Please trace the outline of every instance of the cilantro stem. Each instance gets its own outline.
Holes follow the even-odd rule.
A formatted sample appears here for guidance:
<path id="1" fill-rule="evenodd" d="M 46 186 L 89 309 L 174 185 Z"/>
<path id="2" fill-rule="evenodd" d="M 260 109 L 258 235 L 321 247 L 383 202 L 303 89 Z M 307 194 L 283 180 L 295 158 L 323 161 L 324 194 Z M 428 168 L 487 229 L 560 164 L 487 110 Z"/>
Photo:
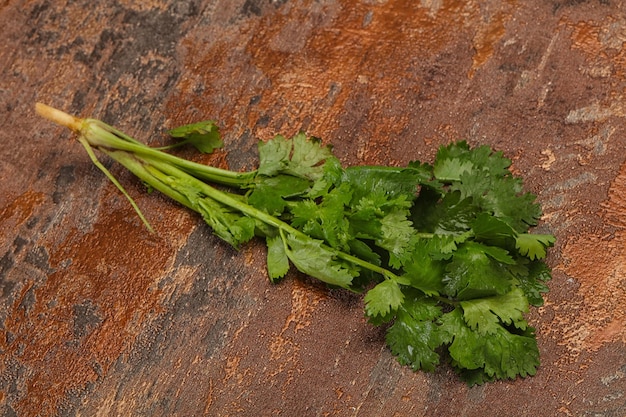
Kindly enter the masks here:
<path id="1" fill-rule="evenodd" d="M 142 143 L 107 124 L 95 119 L 80 119 L 38 102 L 36 108 L 38 113 L 56 123 L 69 128 L 84 138 L 94 148 L 102 150 L 118 150 L 131 152 L 138 155 L 152 156 L 168 163 L 173 164 L 188 173 L 205 180 L 229 186 L 236 186 L 240 188 L 246 188 L 252 184 L 256 175 L 256 171 L 236 172 L 197 163 L 183 159 L 148 146 Z"/>
<path id="2" fill-rule="evenodd" d="M 244 202 L 231 193 L 220 191 L 203 181 L 209 181 L 228 186 L 235 186 L 243 189 L 252 185 L 256 176 L 256 170 L 240 173 L 192 162 L 145 145 L 122 132 L 96 119 L 81 119 L 37 102 L 36 109 L 39 114 L 58 124 L 68 127 L 79 135 L 79 142 L 84 146 L 92 160 L 127 198 L 148 229 L 153 230 L 135 203 L 118 182 L 99 162 L 93 153 L 92 148 L 96 148 L 120 163 L 145 183 L 188 208 L 199 211 L 186 195 L 174 187 L 174 181 L 187 185 L 189 189 L 197 191 L 200 197 L 205 196 L 241 213 L 257 220 L 284 233 L 290 234 L 301 239 L 311 239 L 311 237 L 279 219 Z M 388 280 L 400 281 L 400 277 L 389 270 L 342 251 L 323 244 L 324 248 L 331 251 L 337 258 L 351 263 L 359 267 L 381 275 Z M 434 236 L 429 233 L 421 233 L 425 238 Z"/>
<path id="3" fill-rule="evenodd" d="M 188 208 L 192 208 L 190 201 L 182 194 L 175 190 L 164 181 L 162 173 L 133 154 L 126 151 L 122 151 L 104 150 L 100 150 L 121 164 L 136 176 L 151 187 L 178 202 Z"/>
<path id="4" fill-rule="evenodd" d="M 281 220 L 242 201 L 230 193 L 222 191 L 198 179 L 181 169 L 160 158 L 160 153 L 155 153 L 139 155 L 126 151 L 115 151 L 108 149 L 101 150 L 124 166 L 135 175 L 147 184 L 190 209 L 196 210 L 188 198 L 168 184 L 168 178 L 176 180 L 189 186 L 200 194 L 212 199 L 240 212 L 245 215 L 258 220 L 284 233 L 290 234 L 301 239 L 311 239 L 309 236 Z M 389 270 L 361 259 L 345 252 L 323 245 L 327 249 L 333 252 L 336 257 L 360 267 L 382 275 L 386 279 L 399 280 L 398 276 Z"/>
<path id="5" fill-rule="evenodd" d="M 127 199 L 133 208 L 144 224 L 150 232 L 154 232 L 152 227 L 143 214 L 135 202 L 119 182 L 97 158 L 88 142 L 81 136 L 78 139 L 85 149 L 93 164 L 102 171 L 105 175 L 118 189 Z"/>
<path id="6" fill-rule="evenodd" d="M 312 239 L 308 235 L 304 233 L 285 222 L 236 198 L 230 193 L 219 190 L 212 186 L 163 161 L 149 156 L 144 156 L 143 160 L 152 166 L 165 174 L 189 184 L 204 195 L 217 201 L 250 217 L 258 220 L 281 231 L 303 239 Z M 380 274 L 389 279 L 400 279 L 397 275 L 386 269 L 339 250 L 324 245 L 326 249 L 331 250 L 337 257 L 356 265 Z M 141 178 L 152 186 L 150 178 Z"/>
<path id="7" fill-rule="evenodd" d="M 95 147 L 122 150 L 134 153 L 138 155 L 151 156 L 178 167 L 182 170 L 195 176 L 205 180 L 215 182 L 229 186 L 236 186 L 243 188 L 251 184 L 256 175 L 256 171 L 252 171 L 241 173 L 222 169 L 189 161 L 144 145 L 112 127 L 94 119 L 84 119 L 83 128 L 80 133 Z"/>

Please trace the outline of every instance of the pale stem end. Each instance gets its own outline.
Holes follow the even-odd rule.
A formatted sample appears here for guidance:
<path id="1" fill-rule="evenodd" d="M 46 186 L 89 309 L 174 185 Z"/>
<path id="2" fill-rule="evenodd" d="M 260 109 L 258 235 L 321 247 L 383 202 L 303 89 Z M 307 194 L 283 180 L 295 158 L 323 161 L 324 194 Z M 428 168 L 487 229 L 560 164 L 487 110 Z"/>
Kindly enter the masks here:
<path id="1" fill-rule="evenodd" d="M 42 103 L 36 103 L 35 108 L 37 113 L 43 117 L 49 120 L 62 126 L 68 127 L 75 132 L 80 132 L 82 125 L 82 120 L 55 108 L 49 106 Z"/>

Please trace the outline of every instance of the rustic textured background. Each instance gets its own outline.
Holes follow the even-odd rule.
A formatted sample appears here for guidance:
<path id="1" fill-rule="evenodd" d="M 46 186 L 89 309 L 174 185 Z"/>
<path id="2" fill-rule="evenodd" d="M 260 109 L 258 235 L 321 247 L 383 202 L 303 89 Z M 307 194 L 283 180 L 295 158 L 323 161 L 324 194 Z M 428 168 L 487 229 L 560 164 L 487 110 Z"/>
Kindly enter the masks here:
<path id="1" fill-rule="evenodd" d="M 193 416 L 595 416 L 626 416 L 626 128 L 626 10 L 614 0 L 455 1 L 447 0 L 214 0 L 94 1 L 0 0 L 0 318 L 0 414 L 7 416 Z M 384 346 L 384 334 L 364 320 L 361 297 L 329 290 L 295 274 L 276 286 L 267 282 L 263 244 L 250 244 L 237 253 L 211 235 L 198 217 L 159 196 L 145 194 L 140 184 L 114 164 L 106 164 L 126 185 L 159 233 L 150 236 L 125 200 L 94 166 L 69 133 L 35 116 L 33 106 L 38 100 L 78 115 L 98 117 L 149 143 L 165 142 L 164 129 L 208 118 L 219 120 L 227 147 L 213 156 L 184 155 L 233 170 L 256 166 L 256 140 L 304 130 L 331 143 L 345 164 L 404 164 L 411 160 L 431 161 L 438 145 L 461 139 L 502 149 L 545 208 L 540 230 L 556 234 L 558 241 L 548 260 L 555 273 L 545 305 L 528 315 L 537 332 L 543 363 L 535 377 L 468 388 L 445 365 L 431 375 L 399 366 Z"/>

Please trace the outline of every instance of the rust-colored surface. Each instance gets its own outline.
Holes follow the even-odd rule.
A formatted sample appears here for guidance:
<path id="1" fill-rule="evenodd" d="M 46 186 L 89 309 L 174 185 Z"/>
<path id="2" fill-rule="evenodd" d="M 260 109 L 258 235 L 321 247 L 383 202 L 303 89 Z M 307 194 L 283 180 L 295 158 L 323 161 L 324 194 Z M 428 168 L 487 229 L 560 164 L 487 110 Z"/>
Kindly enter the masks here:
<path id="1" fill-rule="evenodd" d="M 301 416 L 626 416 L 626 97 L 626 11 L 619 2 L 597 1 L 301 0 L 237 0 L 78 2 L 6 0 L 0 3 L 0 258 L 0 415 Z M 548 257 L 555 274 L 545 304 L 528 315 L 537 332 L 543 363 L 535 377 L 468 388 L 445 366 L 430 375 L 401 367 L 384 347 L 384 333 L 365 322 L 361 296 L 329 290 L 295 274 L 276 286 L 267 282 L 263 244 L 251 244 L 236 253 L 210 234 L 198 217 L 159 196 L 145 194 L 140 183 L 110 163 L 159 233 L 150 236 L 128 205 L 65 131 L 34 116 L 34 101 L 42 101 L 78 115 L 98 117 L 156 145 L 165 139 L 162 129 L 208 118 L 220 120 L 227 149 L 196 159 L 235 170 L 254 166 L 256 140 L 303 130 L 330 142 L 345 163 L 403 164 L 414 159 L 429 161 L 440 144 L 462 139 L 503 150 L 544 206 L 545 217 L 539 229 L 556 234 L 559 242 Z"/>

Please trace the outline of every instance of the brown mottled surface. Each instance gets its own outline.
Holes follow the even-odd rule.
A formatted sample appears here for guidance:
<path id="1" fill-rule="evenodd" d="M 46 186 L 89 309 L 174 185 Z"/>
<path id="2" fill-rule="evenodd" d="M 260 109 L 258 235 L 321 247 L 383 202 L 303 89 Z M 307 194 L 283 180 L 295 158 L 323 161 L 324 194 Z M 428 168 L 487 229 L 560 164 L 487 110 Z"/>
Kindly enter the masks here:
<path id="1" fill-rule="evenodd" d="M 588 416 L 623 417 L 626 413 L 626 151 L 626 11 L 618 1 L 279 0 L 91 1 L 6 0 L 0 2 L 0 278 L 0 415 L 13 416 L 172 416 Z M 539 229 L 556 234 L 559 242 L 548 257 L 555 274 L 544 306 L 528 315 L 537 330 L 543 364 L 535 377 L 468 388 L 445 366 L 430 375 L 401 367 L 384 347 L 384 334 L 364 321 L 360 296 L 329 290 L 295 274 L 277 286 L 267 282 L 263 244 L 250 244 L 237 253 L 211 235 L 198 217 L 159 196 L 144 194 L 141 185 L 117 166 L 106 162 L 131 192 L 159 233 L 150 236 L 128 205 L 65 131 L 35 116 L 33 102 L 42 101 L 75 114 L 100 118 L 151 144 L 164 142 L 163 129 L 207 118 L 219 119 L 226 142 L 225 151 L 196 159 L 237 170 L 256 165 L 255 140 L 305 130 L 330 142 L 345 163 L 403 164 L 414 159 L 429 161 L 440 144 L 461 139 L 502 149 L 544 207 L 545 217 Z"/>

